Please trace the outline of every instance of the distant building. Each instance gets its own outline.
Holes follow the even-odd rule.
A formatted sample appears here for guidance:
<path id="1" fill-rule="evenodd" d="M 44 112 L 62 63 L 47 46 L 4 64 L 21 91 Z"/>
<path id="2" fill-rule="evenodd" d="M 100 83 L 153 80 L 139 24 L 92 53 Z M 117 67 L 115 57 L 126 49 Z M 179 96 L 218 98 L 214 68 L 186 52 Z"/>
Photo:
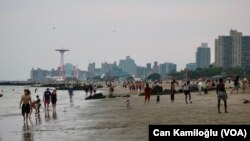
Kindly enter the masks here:
<path id="1" fill-rule="evenodd" d="M 59 77 L 60 68 L 59 66 L 57 70 L 53 69 L 50 71 L 50 76 L 53 77 Z"/>
<path id="2" fill-rule="evenodd" d="M 152 72 L 152 68 L 151 63 L 147 63 L 146 66 L 146 76 L 149 76 Z"/>
<path id="3" fill-rule="evenodd" d="M 197 48 L 196 57 L 196 62 L 197 68 L 209 68 L 211 61 L 211 57 L 210 48 L 209 48 L 207 43 L 202 43 L 200 47 Z"/>
<path id="4" fill-rule="evenodd" d="M 51 80 L 58 80 L 59 78 L 60 67 L 58 67 L 56 70 L 54 68 L 50 70 L 52 71 L 46 70 L 44 70 L 39 68 L 36 70 L 33 68 L 32 67 L 30 79 L 34 81 L 38 81 Z M 86 76 L 86 72 L 79 70 L 78 67 L 74 66 L 73 64 L 67 63 L 64 66 L 64 71 L 65 80 L 69 80 L 76 79 L 85 80 Z"/>
<path id="5" fill-rule="evenodd" d="M 92 79 L 94 76 L 95 78 L 95 71 L 96 67 L 95 69 L 95 63 L 89 63 L 88 68 L 87 74 L 87 78 Z"/>
<path id="6" fill-rule="evenodd" d="M 64 66 L 65 78 L 73 78 L 74 66 L 72 64 L 68 63 L 67 62 Z"/>
<path id="7" fill-rule="evenodd" d="M 82 80 L 87 80 L 87 76 L 86 78 L 87 73 L 88 72 L 79 70 L 79 74 L 78 72 L 79 78 L 77 79 Z"/>
<path id="8" fill-rule="evenodd" d="M 125 60 L 120 60 L 119 64 L 119 68 L 124 72 L 126 72 L 131 75 L 136 75 L 136 70 L 137 72 L 135 61 L 131 58 L 129 57 L 131 56 L 127 56 Z"/>
<path id="9" fill-rule="evenodd" d="M 196 63 L 189 63 L 185 65 L 187 66 L 185 67 L 189 70 L 193 70 L 191 71 L 196 70 L 197 66 Z"/>
<path id="10" fill-rule="evenodd" d="M 105 62 L 101 64 L 101 73 L 104 74 L 110 73 L 114 71 L 115 71 L 115 70 L 117 67 L 117 65 L 115 61 L 112 65 L 112 63 L 110 64 L 106 62 Z"/>
<path id="11" fill-rule="evenodd" d="M 136 76 L 140 78 L 146 78 L 146 73 L 147 69 L 145 67 L 137 66 L 137 75 Z"/>
<path id="12" fill-rule="evenodd" d="M 250 36 L 242 36 L 242 32 L 237 32 L 237 30 L 230 30 L 230 35 L 228 36 L 220 36 L 216 39 L 215 40 L 215 64 L 213 64 L 217 67 L 229 68 L 232 67 L 241 67 L 244 69 L 249 68 L 250 58 Z"/>
<path id="13" fill-rule="evenodd" d="M 102 76 L 103 74 L 101 69 L 100 68 L 96 68 L 95 71 L 95 76 Z"/>
<path id="14" fill-rule="evenodd" d="M 155 61 L 153 67 L 152 73 L 159 73 L 159 66 L 157 61 Z"/>
<path id="15" fill-rule="evenodd" d="M 176 72 L 177 68 L 177 65 L 172 63 L 162 63 L 164 64 L 160 64 L 159 71 L 159 72 L 161 75 L 161 76 L 165 77 L 171 73 L 174 72 Z"/>
<path id="16" fill-rule="evenodd" d="M 45 80 L 48 75 L 49 75 L 49 71 L 45 70 L 43 70 L 39 68 L 36 70 L 33 68 L 32 69 L 30 74 L 31 76 L 30 75 L 31 80 L 36 81 L 41 81 Z"/>

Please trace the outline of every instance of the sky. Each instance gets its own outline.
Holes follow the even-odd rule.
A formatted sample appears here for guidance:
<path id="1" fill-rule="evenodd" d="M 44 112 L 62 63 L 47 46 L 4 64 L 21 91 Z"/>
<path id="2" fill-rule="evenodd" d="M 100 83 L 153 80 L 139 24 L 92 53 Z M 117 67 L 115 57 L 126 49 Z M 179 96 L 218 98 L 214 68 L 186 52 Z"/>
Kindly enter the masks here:
<path id="1" fill-rule="evenodd" d="M 177 64 L 177 69 L 180 70 L 184 68 L 187 63 L 195 62 L 195 56 L 196 50 L 202 42 L 207 42 L 211 50 L 211 61 L 214 62 L 214 40 L 220 35 L 229 35 L 230 29 L 235 29 L 243 33 L 243 35 L 250 35 L 250 0 L 0 0 L 0 80 L 26 80 L 30 78 L 30 70 L 33 68 L 53 69 L 58 67 L 60 63 L 60 54 L 54 50 L 60 48 L 69 49 L 70 51 L 65 53 L 64 59 L 66 63 L 70 63 L 78 65 L 79 69 L 86 70 L 89 62 L 96 62 L 97 67 L 101 67 L 101 62 L 105 61 L 109 63 L 123 59 L 127 56 L 131 56 L 139 66 L 144 66 L 149 62 L 157 61 L 160 63 L 171 62 Z"/>

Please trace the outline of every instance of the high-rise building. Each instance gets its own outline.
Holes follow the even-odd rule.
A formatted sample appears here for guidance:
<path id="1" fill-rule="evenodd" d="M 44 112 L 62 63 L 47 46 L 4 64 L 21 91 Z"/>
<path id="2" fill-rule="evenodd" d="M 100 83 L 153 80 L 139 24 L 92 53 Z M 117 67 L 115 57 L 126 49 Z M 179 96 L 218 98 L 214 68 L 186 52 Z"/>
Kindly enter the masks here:
<path id="1" fill-rule="evenodd" d="M 73 76 L 74 66 L 72 64 L 68 63 L 67 62 L 64 66 L 65 78 L 73 78 Z"/>
<path id="2" fill-rule="evenodd" d="M 207 43 L 202 43 L 200 47 L 197 48 L 196 57 L 196 62 L 197 68 L 209 68 L 211 61 L 211 57 L 210 48 L 209 48 Z"/>
<path id="3" fill-rule="evenodd" d="M 115 61 L 112 65 L 112 63 L 110 64 L 106 62 L 105 62 L 101 64 L 101 73 L 103 74 L 112 73 L 117 67 L 116 63 Z"/>
<path id="4" fill-rule="evenodd" d="M 137 77 L 144 78 L 146 77 L 146 71 L 147 69 L 145 67 L 137 66 Z"/>
<path id="5" fill-rule="evenodd" d="M 147 63 L 146 66 L 146 76 L 150 75 L 152 72 L 152 70 L 151 63 Z"/>
<path id="6" fill-rule="evenodd" d="M 186 68 L 189 70 L 196 70 L 197 66 L 196 67 L 196 63 L 188 63 L 187 65 L 186 63 Z"/>
<path id="7" fill-rule="evenodd" d="M 119 68 L 123 70 L 122 71 L 126 72 L 131 75 L 136 75 L 137 68 L 136 67 L 135 61 L 131 58 L 129 57 L 131 56 L 127 56 L 125 60 L 120 60 L 119 64 Z"/>
<path id="8" fill-rule="evenodd" d="M 159 66 L 157 61 L 154 62 L 154 63 L 152 72 L 155 73 L 159 73 Z"/>
<path id="9" fill-rule="evenodd" d="M 159 72 L 162 76 L 166 76 L 173 72 L 176 72 L 177 68 L 177 65 L 172 63 L 162 63 L 164 64 L 160 64 L 159 68 Z"/>
<path id="10" fill-rule="evenodd" d="M 242 34 L 241 32 L 237 32 L 237 30 L 230 30 L 230 35 L 228 36 L 220 36 L 216 39 L 215 40 L 215 66 L 218 67 L 228 68 L 233 67 L 241 67 L 244 69 L 248 68 L 249 67 L 248 65 L 250 61 L 250 36 L 242 36 Z"/>
<path id="11" fill-rule="evenodd" d="M 48 75 L 49 75 L 49 71 L 38 68 L 36 71 L 33 67 L 30 74 L 31 74 L 31 80 L 37 81 L 41 81 L 45 80 Z"/>
<path id="12" fill-rule="evenodd" d="M 95 77 L 95 71 L 96 67 L 95 69 L 95 63 L 89 63 L 88 68 L 88 73 L 87 78 L 93 79 L 91 78 Z"/>

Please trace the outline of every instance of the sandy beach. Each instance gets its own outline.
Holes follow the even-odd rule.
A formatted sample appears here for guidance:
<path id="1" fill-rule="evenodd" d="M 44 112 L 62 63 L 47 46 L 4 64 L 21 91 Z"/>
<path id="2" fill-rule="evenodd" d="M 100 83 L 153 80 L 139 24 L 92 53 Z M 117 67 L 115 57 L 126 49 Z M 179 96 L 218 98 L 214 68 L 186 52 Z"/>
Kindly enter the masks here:
<path id="1" fill-rule="evenodd" d="M 51 111 L 45 112 L 42 106 L 40 118 L 36 120 L 34 115 L 33 115 L 28 127 L 24 126 L 18 105 L 19 100 L 22 93 L 23 87 L 17 87 L 13 93 L 9 87 L 0 88 L 5 90 L 4 95 L 0 100 L 1 101 L 0 112 L 0 141 L 7 141 L 19 140 L 26 141 L 42 141 L 46 140 L 50 141 L 63 140 L 61 141 L 72 140 L 112 141 L 144 141 L 148 140 L 148 124 L 165 124 L 163 125 L 175 124 L 250 124 L 250 104 L 243 104 L 243 99 L 250 99 L 250 91 L 248 87 L 246 94 L 230 94 L 230 89 L 228 89 L 228 113 L 217 114 L 217 99 L 215 91 L 210 91 L 207 95 L 195 93 L 192 93 L 192 104 L 186 104 L 184 100 L 184 95 L 182 94 L 175 95 L 175 99 L 174 103 L 171 103 L 169 94 L 161 96 L 160 103 L 156 104 L 156 96 L 152 96 L 151 99 L 150 104 L 144 104 L 144 97 L 140 96 L 137 94 L 131 94 L 131 104 L 133 109 L 127 112 L 125 102 L 126 98 L 122 97 L 118 97 L 113 99 L 91 100 L 88 101 L 84 100 L 86 94 L 82 91 L 76 91 L 72 101 L 70 102 L 66 91 L 58 91 L 59 98 L 56 114 Z M 121 95 L 128 92 L 128 91 L 120 87 L 116 87 L 115 92 Z M 41 98 L 44 88 L 39 88 L 38 93 Z M 221 111 L 223 111 L 223 104 L 221 107 Z M 33 98 L 36 94 L 32 94 Z"/>

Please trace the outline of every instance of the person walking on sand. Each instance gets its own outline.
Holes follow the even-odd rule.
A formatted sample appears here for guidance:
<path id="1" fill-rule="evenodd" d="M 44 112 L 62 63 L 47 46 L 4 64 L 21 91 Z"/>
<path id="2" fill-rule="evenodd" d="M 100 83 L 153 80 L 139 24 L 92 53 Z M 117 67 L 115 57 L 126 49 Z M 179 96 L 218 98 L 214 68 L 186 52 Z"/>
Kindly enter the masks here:
<path id="1" fill-rule="evenodd" d="M 132 108 L 130 102 L 130 95 L 127 95 L 126 98 L 127 98 L 125 102 L 126 104 L 126 106 L 128 111 L 132 110 Z"/>
<path id="2" fill-rule="evenodd" d="M 174 79 L 171 83 L 171 92 L 170 96 L 172 104 L 174 102 L 175 96 L 174 96 L 176 91 L 176 87 L 175 83 L 176 83 Z"/>
<path id="3" fill-rule="evenodd" d="M 229 113 L 227 111 L 227 98 L 228 98 L 225 88 L 225 83 L 224 85 L 223 80 L 221 77 L 219 80 L 219 85 L 218 83 L 217 88 L 216 92 L 217 92 L 218 103 L 217 107 L 218 105 L 218 113 L 221 113 L 220 108 L 220 104 L 222 99 L 224 101 L 224 105 L 225 113 Z"/>
<path id="4" fill-rule="evenodd" d="M 114 85 L 112 84 L 110 84 L 109 92 L 111 97 L 113 96 L 114 89 Z"/>
<path id="5" fill-rule="evenodd" d="M 145 105 L 147 100 L 149 105 L 150 100 L 151 90 L 152 89 L 148 86 L 150 85 L 147 83 L 145 88 L 144 91 L 145 95 L 145 99 L 144 103 Z"/>
<path id="6" fill-rule="evenodd" d="M 160 101 L 160 96 L 158 92 L 157 94 L 157 99 L 156 100 L 158 104 Z"/>
<path id="7" fill-rule="evenodd" d="M 239 76 L 236 76 L 235 80 L 234 81 L 234 88 L 231 92 L 231 94 L 236 91 L 238 94 L 238 90 L 240 86 L 239 80 Z"/>
<path id="8" fill-rule="evenodd" d="M 50 99 L 51 97 L 51 91 L 50 93 L 49 88 L 47 88 L 47 89 L 44 93 L 43 100 L 45 108 L 45 109 L 49 110 Z"/>
<path id="9" fill-rule="evenodd" d="M 200 79 L 198 82 L 198 87 L 199 93 L 201 96 L 202 89 L 202 85 L 203 85 Z"/>
<path id="10" fill-rule="evenodd" d="M 245 93 L 247 82 L 247 78 L 245 76 L 244 79 L 242 81 L 242 93 L 241 91 L 242 94 Z"/>
<path id="11" fill-rule="evenodd" d="M 189 96 L 189 103 L 192 104 L 190 90 L 190 81 L 187 81 L 187 83 L 185 83 L 183 88 L 185 96 L 185 101 L 187 105 L 188 103 L 187 99 Z"/>
<path id="12" fill-rule="evenodd" d="M 28 121 L 29 115 L 31 111 L 31 106 L 32 102 L 31 100 L 30 91 L 27 89 L 25 89 L 24 92 L 24 94 L 21 98 L 19 107 L 20 107 L 21 110 L 22 108 L 22 113 L 24 120 L 24 122 L 28 123 Z"/>
<path id="13" fill-rule="evenodd" d="M 51 100 L 53 111 L 54 113 L 56 109 L 57 98 L 57 95 L 56 90 L 53 90 L 52 94 L 51 95 Z"/>
<path id="14" fill-rule="evenodd" d="M 208 92 L 208 82 L 207 80 L 204 84 L 204 94 L 206 95 Z"/>

